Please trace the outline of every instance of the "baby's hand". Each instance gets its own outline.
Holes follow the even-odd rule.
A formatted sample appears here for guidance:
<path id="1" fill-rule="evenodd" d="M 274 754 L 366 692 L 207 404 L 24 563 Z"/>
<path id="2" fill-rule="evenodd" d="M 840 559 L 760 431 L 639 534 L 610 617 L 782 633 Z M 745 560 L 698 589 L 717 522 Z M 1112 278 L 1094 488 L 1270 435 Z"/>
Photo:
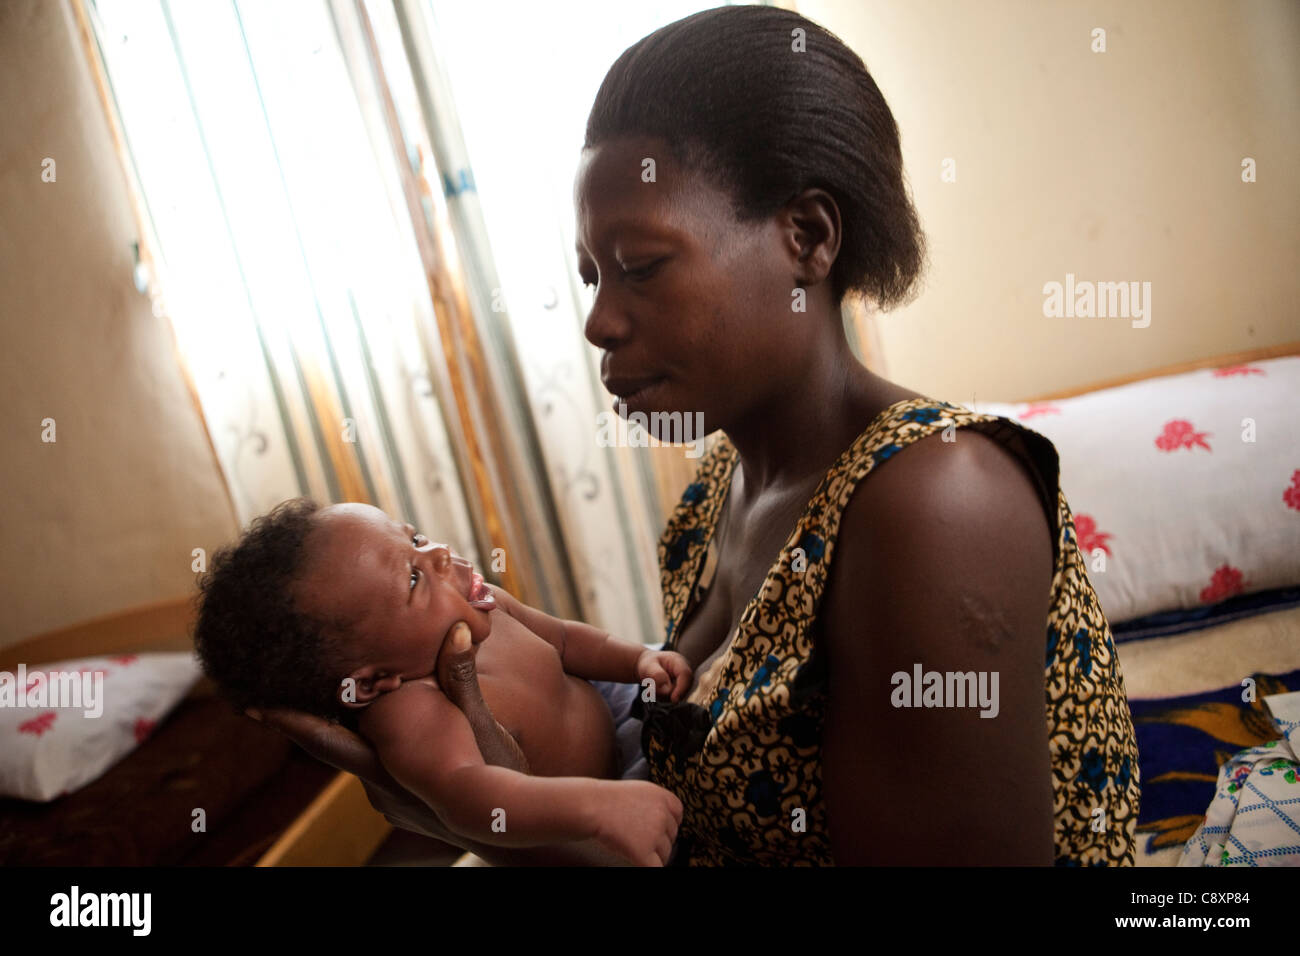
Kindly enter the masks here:
<path id="1" fill-rule="evenodd" d="M 681 695 L 690 685 L 692 678 L 692 669 L 686 659 L 677 652 L 647 649 L 638 658 L 636 666 L 637 681 L 642 682 L 648 678 L 654 681 L 656 694 L 668 694 L 671 701 L 676 702 Z"/>
<path id="2" fill-rule="evenodd" d="M 669 790 L 647 781 L 631 780 L 599 781 L 601 789 L 595 806 L 596 822 L 594 838 L 603 847 L 637 866 L 664 866 L 671 854 L 683 813 L 681 801 Z"/>

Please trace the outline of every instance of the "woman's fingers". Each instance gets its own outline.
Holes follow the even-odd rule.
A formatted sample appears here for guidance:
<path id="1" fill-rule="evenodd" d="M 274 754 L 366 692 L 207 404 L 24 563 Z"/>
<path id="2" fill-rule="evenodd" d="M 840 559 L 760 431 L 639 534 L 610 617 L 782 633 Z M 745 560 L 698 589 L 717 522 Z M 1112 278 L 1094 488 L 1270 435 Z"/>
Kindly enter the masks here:
<path id="1" fill-rule="evenodd" d="M 312 714 L 291 709 L 269 709 L 260 712 L 260 721 L 284 734 L 316 759 L 349 773 L 387 785 L 391 780 L 371 746 L 361 737 L 344 727 Z"/>
<path id="2" fill-rule="evenodd" d="M 440 651 L 436 666 L 439 685 L 450 700 L 463 712 L 471 716 L 480 709 L 487 710 L 478 684 L 470 632 L 468 627 L 462 620 L 453 626 Z"/>
<path id="3" fill-rule="evenodd" d="M 482 695 L 477 679 L 475 656 L 468 626 L 463 622 L 457 622 L 445 640 L 437 661 L 437 680 L 442 691 L 467 718 L 485 763 L 525 773 L 529 772 L 529 765 L 515 738 L 497 722 Z"/>

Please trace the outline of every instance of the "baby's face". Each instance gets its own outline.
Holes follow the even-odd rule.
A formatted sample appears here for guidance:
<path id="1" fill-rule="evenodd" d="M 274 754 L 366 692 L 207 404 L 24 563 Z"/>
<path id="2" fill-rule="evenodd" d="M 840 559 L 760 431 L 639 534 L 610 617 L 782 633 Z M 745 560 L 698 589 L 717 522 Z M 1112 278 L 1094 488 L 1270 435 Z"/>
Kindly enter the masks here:
<path id="1" fill-rule="evenodd" d="M 340 504 L 321 509 L 306 542 L 309 553 L 303 575 L 293 590 L 299 609 L 320 616 L 340 616 L 355 621 L 353 643 L 344 651 L 351 661 L 347 674 L 355 680 L 356 706 L 363 706 L 406 681 L 434 675 L 436 659 L 449 630 L 458 621 L 466 621 L 475 647 L 491 633 L 490 611 L 495 607 L 493 595 L 469 562 L 444 545 L 430 542 L 410 525 L 395 521 L 379 509 L 363 504 Z"/>

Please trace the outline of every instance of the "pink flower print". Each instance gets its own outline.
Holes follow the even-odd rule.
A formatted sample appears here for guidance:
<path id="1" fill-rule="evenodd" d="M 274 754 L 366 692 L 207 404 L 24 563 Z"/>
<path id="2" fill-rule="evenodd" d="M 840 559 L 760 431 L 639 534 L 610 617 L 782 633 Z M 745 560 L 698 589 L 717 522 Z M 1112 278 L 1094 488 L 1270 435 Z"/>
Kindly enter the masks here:
<path id="1" fill-rule="evenodd" d="M 30 733 L 39 736 L 51 729 L 57 715 L 54 711 L 47 711 L 19 725 L 18 729 L 20 733 Z"/>
<path id="2" fill-rule="evenodd" d="M 1200 601 L 1207 604 L 1215 603 L 1235 595 L 1243 593 L 1245 586 L 1241 571 L 1225 563 L 1213 572 L 1210 584 L 1200 591 Z"/>
<path id="3" fill-rule="evenodd" d="M 1094 549 L 1099 548 L 1109 556 L 1113 556 L 1107 542 L 1112 535 L 1108 533 L 1103 533 L 1098 530 L 1094 518 L 1086 514 L 1075 514 L 1074 519 L 1075 529 L 1079 547 L 1085 554 L 1090 554 Z"/>
<path id="4" fill-rule="evenodd" d="M 135 739 L 137 743 L 143 742 L 153 731 L 156 726 L 156 721 L 150 720 L 142 717 L 137 719 L 133 727 Z"/>
<path id="5" fill-rule="evenodd" d="M 1300 469 L 1296 469 L 1291 478 L 1291 485 L 1283 491 L 1282 497 L 1285 504 L 1292 509 L 1300 510 Z"/>
<path id="6" fill-rule="evenodd" d="M 1061 414 L 1059 407 L 1049 403 L 1031 403 L 1023 411 L 1019 413 L 1017 417 L 1022 420 L 1026 420 L 1040 415 L 1049 414 Z"/>
<path id="7" fill-rule="evenodd" d="M 1211 447 L 1203 440 L 1211 434 L 1207 432 L 1197 432 L 1192 424 L 1185 420 L 1171 420 L 1165 424 L 1162 434 L 1155 439 L 1156 446 L 1163 451 L 1171 451 L 1181 448 L 1202 447 L 1208 451 L 1212 451 Z"/>
<path id="8" fill-rule="evenodd" d="M 127 654 L 110 658 L 111 661 L 122 666 L 126 666 L 136 661 L 138 656 L 135 654 Z"/>
<path id="9" fill-rule="evenodd" d="M 1213 370 L 1213 377 L 1228 377 L 1242 375 L 1258 374 L 1262 375 L 1266 374 L 1265 370 L 1257 367 L 1246 365 L 1236 365 L 1217 368 Z"/>

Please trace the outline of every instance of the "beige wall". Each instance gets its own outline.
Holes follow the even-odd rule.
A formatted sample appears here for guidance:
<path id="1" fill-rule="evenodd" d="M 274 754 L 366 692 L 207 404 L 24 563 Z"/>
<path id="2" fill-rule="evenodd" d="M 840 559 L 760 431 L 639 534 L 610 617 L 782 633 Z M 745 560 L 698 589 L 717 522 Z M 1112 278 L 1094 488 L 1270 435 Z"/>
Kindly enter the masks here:
<path id="1" fill-rule="evenodd" d="M 887 378 L 953 402 L 1014 400 L 1193 359 L 1300 340 L 1300 5 L 1291 0 L 1097 0 L 1088 3 L 1027 0 L 798 0 L 796 9 L 839 35 L 862 56 L 899 122 L 907 171 L 931 247 L 931 268 L 923 295 L 910 306 L 880 317 L 878 329 Z M 1082 281 L 1151 281 L 1151 326 L 1137 329 L 1125 318 L 1045 318 L 1043 285 L 1071 274 Z M 1239 164 L 1248 155 L 1258 162 L 1258 182 L 1244 185 Z M 1092 28 L 1106 29 L 1107 53 L 1090 52 Z M 940 181 L 944 158 L 956 159 L 957 182 Z"/>
<path id="2" fill-rule="evenodd" d="M 138 293 L 132 282 L 134 227 L 125 182 L 70 11 L 61 0 L 6 0 L 0 4 L 0 320 L 0 432 L 5 453 L 0 478 L 0 598 L 0 646 L 55 627 L 136 604 L 193 593 L 192 548 L 213 549 L 239 530 L 217 467 L 175 358 L 168 320 L 153 317 L 148 298 Z M 57 442 L 41 442 L 41 421 L 47 417 L 57 420 Z M 57 182 L 41 182 L 42 160 L 55 159 Z"/>

